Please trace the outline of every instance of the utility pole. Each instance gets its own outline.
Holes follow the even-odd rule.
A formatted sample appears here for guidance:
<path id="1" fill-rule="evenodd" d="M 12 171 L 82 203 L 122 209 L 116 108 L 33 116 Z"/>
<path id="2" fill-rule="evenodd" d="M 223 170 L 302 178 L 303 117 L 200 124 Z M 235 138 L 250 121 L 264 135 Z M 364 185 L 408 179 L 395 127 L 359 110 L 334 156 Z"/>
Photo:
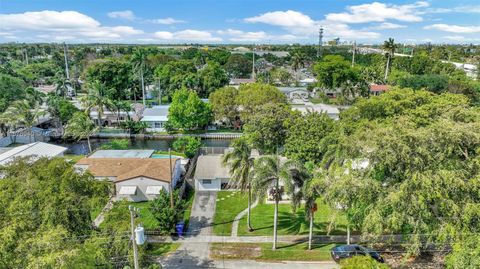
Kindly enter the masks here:
<path id="1" fill-rule="evenodd" d="M 252 58 L 253 56 L 252 67 L 252 79 L 255 79 L 255 45 L 253 45 L 253 49 L 252 52 L 253 50 Z"/>
<path id="2" fill-rule="evenodd" d="M 133 247 L 134 255 L 134 269 L 139 269 L 138 254 L 137 244 L 136 244 L 134 227 L 135 225 L 134 221 L 135 215 L 136 214 L 135 209 L 133 206 L 129 205 L 130 216 L 131 220 L 131 238 Z"/>
<path id="3" fill-rule="evenodd" d="M 24 53 L 26 65 L 30 64 L 28 62 L 28 50 L 26 49 L 24 49 Z"/>
<path id="4" fill-rule="evenodd" d="M 320 58 L 321 56 L 321 49 L 323 42 L 323 34 L 324 32 L 323 25 L 319 30 L 318 48 L 317 51 L 317 58 Z"/>
<path id="5" fill-rule="evenodd" d="M 169 147 L 169 159 L 170 165 L 169 163 L 170 171 L 170 182 L 169 186 L 170 202 L 170 206 L 172 210 L 174 208 L 173 195 L 173 190 L 172 186 L 173 180 L 172 165 L 172 161 L 171 150 Z"/>
<path id="6" fill-rule="evenodd" d="M 65 67 L 66 77 L 68 81 L 70 79 L 69 74 L 68 60 L 67 57 L 67 46 L 65 42 L 64 43 L 64 53 Z"/>
<path id="7" fill-rule="evenodd" d="M 162 92 L 160 84 L 160 83 L 159 79 L 157 82 L 159 94 L 159 105 L 162 105 Z"/>
<path id="8" fill-rule="evenodd" d="M 354 67 L 355 63 L 356 46 L 356 42 L 355 40 L 353 44 L 352 55 L 352 67 Z"/>

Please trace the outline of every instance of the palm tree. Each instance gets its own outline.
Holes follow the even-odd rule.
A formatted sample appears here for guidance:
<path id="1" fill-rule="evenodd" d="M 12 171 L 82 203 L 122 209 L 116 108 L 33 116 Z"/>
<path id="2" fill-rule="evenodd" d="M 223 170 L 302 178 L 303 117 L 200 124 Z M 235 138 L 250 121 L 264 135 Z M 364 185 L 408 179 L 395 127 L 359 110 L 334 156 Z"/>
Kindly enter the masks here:
<path id="1" fill-rule="evenodd" d="M 99 81 L 95 81 L 89 85 L 89 93 L 85 96 L 80 99 L 80 101 L 83 105 L 85 109 L 85 112 L 88 116 L 94 107 L 97 111 L 98 126 L 101 127 L 102 123 L 102 115 L 106 107 L 110 106 L 111 102 L 109 98 L 104 95 L 105 90 L 105 86 L 101 83 Z"/>
<path id="2" fill-rule="evenodd" d="M 386 52 L 387 58 L 387 62 L 385 72 L 385 81 L 387 80 L 387 76 L 388 76 L 390 62 L 393 57 L 395 53 L 395 50 L 397 46 L 393 38 L 390 38 L 384 42 L 383 48 Z"/>
<path id="3" fill-rule="evenodd" d="M 131 59 L 133 67 L 135 73 L 139 74 L 141 82 L 141 86 L 143 99 L 143 105 L 146 105 L 145 94 L 144 75 L 145 67 L 147 59 L 147 54 L 145 50 L 141 48 L 139 48 L 134 51 L 132 55 L 132 59 Z"/>
<path id="4" fill-rule="evenodd" d="M 294 181 L 298 180 L 297 177 L 301 177 L 302 175 L 303 166 L 299 163 L 295 161 L 291 161 L 281 162 L 279 155 L 268 155 L 258 159 L 255 164 L 255 176 L 252 182 L 252 189 L 257 197 L 264 197 L 268 193 L 273 199 L 275 203 L 274 212 L 273 244 L 272 249 L 276 250 L 277 236 L 278 210 L 278 205 L 282 195 L 283 190 L 280 186 L 280 182 L 281 180 L 284 184 L 290 181 Z"/>
<path id="5" fill-rule="evenodd" d="M 304 54 L 299 52 L 295 52 L 292 56 L 291 62 L 293 70 L 295 71 L 296 78 L 298 81 L 298 69 L 299 69 L 305 66 L 305 56 Z"/>
<path id="6" fill-rule="evenodd" d="M 233 150 L 227 153 L 223 157 L 223 164 L 229 166 L 231 177 L 228 185 L 239 189 L 243 192 L 248 191 L 248 199 L 247 220 L 247 224 L 249 231 L 253 231 L 251 224 L 251 219 L 250 215 L 251 209 L 251 183 L 253 176 L 254 159 L 251 154 L 252 149 L 248 142 L 244 138 L 240 138 L 233 141 L 232 144 Z"/>
<path id="7" fill-rule="evenodd" d="M 28 87 L 26 90 L 26 98 L 29 102 L 32 107 L 39 106 L 41 106 L 43 103 L 43 99 L 44 101 L 45 94 L 39 91 L 38 91 L 31 87 Z"/>
<path id="8" fill-rule="evenodd" d="M 17 124 L 21 125 L 30 131 L 29 140 L 31 144 L 31 137 L 32 127 L 37 123 L 41 116 L 45 115 L 45 111 L 41 111 L 38 106 L 31 107 L 31 104 L 26 100 L 20 100 L 13 102 L 11 106 L 7 108 L 5 113 L 13 115 L 16 115 Z"/>
<path id="9" fill-rule="evenodd" d="M 92 150 L 89 137 L 99 130 L 97 126 L 92 122 L 88 115 L 82 112 L 76 112 L 73 116 L 68 122 L 65 129 L 64 137 L 70 137 L 79 140 L 83 139 L 87 139 L 88 147 L 90 153 Z"/>

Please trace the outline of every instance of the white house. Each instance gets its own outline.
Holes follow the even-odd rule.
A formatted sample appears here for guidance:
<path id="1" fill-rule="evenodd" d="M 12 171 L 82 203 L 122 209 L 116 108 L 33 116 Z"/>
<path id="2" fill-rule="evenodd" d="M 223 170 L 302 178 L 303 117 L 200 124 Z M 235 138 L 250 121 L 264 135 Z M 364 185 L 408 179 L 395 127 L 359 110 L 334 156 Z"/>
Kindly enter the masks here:
<path id="1" fill-rule="evenodd" d="M 115 184 L 116 200 L 141 201 L 152 200 L 156 198 L 162 189 L 168 191 L 176 186 L 183 172 L 180 159 L 172 159 L 172 177 L 170 173 L 170 158 L 103 158 L 90 157 L 84 158 L 77 162 L 76 167 L 81 170 L 87 170 L 91 173 L 98 179 L 107 179 L 111 181 Z"/>
<path id="2" fill-rule="evenodd" d="M 163 105 L 159 106 L 155 106 L 151 108 L 146 108 L 143 112 L 143 116 L 141 120 L 142 122 L 146 122 L 148 124 L 148 128 L 146 130 L 150 132 L 161 132 L 165 131 L 165 125 L 168 120 L 168 111 L 170 106 L 168 105 Z"/>
<path id="3" fill-rule="evenodd" d="M 67 149 L 67 148 L 55 145 L 42 142 L 37 142 L 33 143 L 27 144 L 21 146 L 10 148 L 4 149 L 6 150 L 1 150 L 0 159 L 0 165 L 5 165 L 13 161 L 17 158 L 26 157 L 31 157 L 35 159 L 37 158 L 46 157 L 53 158 L 51 157 L 62 156 Z"/>
<path id="4" fill-rule="evenodd" d="M 199 156 L 196 165 L 195 173 L 194 177 L 195 183 L 195 189 L 201 191 L 218 191 L 226 188 L 230 177 L 229 168 L 222 165 L 222 156 L 224 155 L 218 154 L 213 155 L 203 155 Z"/>

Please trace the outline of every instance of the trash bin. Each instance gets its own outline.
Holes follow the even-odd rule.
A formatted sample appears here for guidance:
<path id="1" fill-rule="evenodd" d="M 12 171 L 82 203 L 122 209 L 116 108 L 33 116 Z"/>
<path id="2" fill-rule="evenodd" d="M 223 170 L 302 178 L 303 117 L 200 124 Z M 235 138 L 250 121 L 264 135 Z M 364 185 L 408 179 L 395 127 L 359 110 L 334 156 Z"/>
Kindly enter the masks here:
<path id="1" fill-rule="evenodd" d="M 176 231 L 179 237 L 182 237 L 183 235 L 185 223 L 183 221 L 176 224 Z"/>

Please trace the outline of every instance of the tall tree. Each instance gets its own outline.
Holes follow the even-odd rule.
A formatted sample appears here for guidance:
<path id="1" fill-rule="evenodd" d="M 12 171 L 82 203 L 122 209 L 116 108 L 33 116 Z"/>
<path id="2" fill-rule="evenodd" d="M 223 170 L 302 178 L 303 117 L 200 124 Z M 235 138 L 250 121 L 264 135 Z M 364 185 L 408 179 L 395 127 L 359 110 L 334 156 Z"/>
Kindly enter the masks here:
<path id="1" fill-rule="evenodd" d="M 385 75 L 384 80 L 386 81 L 388 77 L 388 74 L 392 58 L 394 57 L 395 51 L 397 47 L 393 38 L 389 38 L 388 40 L 384 41 L 383 47 L 382 47 L 385 52 L 386 52 L 387 60 L 385 71 Z"/>
<path id="2" fill-rule="evenodd" d="M 32 143 L 32 127 L 36 125 L 41 117 L 45 115 L 45 111 L 41 110 L 38 106 L 31 107 L 31 104 L 26 100 L 20 100 L 13 102 L 11 106 L 4 112 L 8 114 L 16 115 L 17 126 L 20 125 L 24 127 L 28 130 L 29 134 L 29 139 Z"/>
<path id="3" fill-rule="evenodd" d="M 210 106 L 199 98 L 195 91 L 186 89 L 179 90 L 174 93 L 172 102 L 169 108 L 168 124 L 171 128 L 179 130 L 191 130 L 205 127 L 210 121 L 212 116 Z"/>
<path id="4" fill-rule="evenodd" d="M 275 204 L 274 211 L 273 245 L 271 249 L 275 250 L 277 246 L 277 235 L 278 213 L 278 206 L 282 196 L 282 190 L 280 184 L 281 180 L 284 184 L 288 181 L 296 181 L 296 178 L 304 174 L 299 172 L 304 168 L 300 163 L 293 161 L 282 161 L 279 155 L 268 155 L 259 158 L 256 162 L 254 170 L 255 174 L 254 180 L 252 182 L 252 189 L 258 198 L 265 198 L 267 194 L 273 199 Z"/>
<path id="5" fill-rule="evenodd" d="M 105 95 L 106 91 L 106 86 L 98 81 L 95 81 L 87 85 L 88 89 L 88 94 L 80 99 L 80 101 L 85 109 L 86 115 L 90 115 L 91 110 L 94 109 L 97 111 L 97 123 L 100 128 L 103 124 L 102 123 L 102 116 L 105 109 L 111 104 L 111 100 Z"/>
<path id="6" fill-rule="evenodd" d="M 147 104 L 146 103 L 145 95 L 145 87 L 144 76 L 145 68 L 147 60 L 147 52 L 144 48 L 139 48 L 134 51 L 132 55 L 132 59 L 131 59 L 134 71 L 135 72 L 140 76 L 141 87 L 142 91 L 142 95 L 143 105 Z"/>
<path id="7" fill-rule="evenodd" d="M 223 164 L 228 167 L 231 175 L 229 185 L 234 188 L 239 189 L 243 192 L 248 191 L 247 208 L 247 226 L 249 231 L 253 231 L 251 224 L 251 204 L 252 196 L 251 194 L 252 190 L 251 185 L 253 178 L 254 173 L 253 169 L 255 160 L 251 153 L 252 153 L 252 149 L 249 143 L 244 138 L 240 138 L 233 141 L 231 145 L 232 150 L 224 154 L 223 159 Z"/>
<path id="8" fill-rule="evenodd" d="M 215 91 L 210 94 L 209 100 L 213 110 L 216 121 L 226 121 L 227 126 L 231 126 L 239 117 L 239 107 L 237 103 L 236 104 L 236 99 L 238 95 L 238 90 L 233 87 L 225 87 Z"/>
<path id="9" fill-rule="evenodd" d="M 73 116 L 68 122 L 65 129 L 64 137 L 70 137 L 76 139 L 76 140 L 87 139 L 88 147 L 90 153 L 92 150 L 90 140 L 90 136 L 99 130 L 95 125 L 85 113 L 81 112 L 76 112 Z"/>

